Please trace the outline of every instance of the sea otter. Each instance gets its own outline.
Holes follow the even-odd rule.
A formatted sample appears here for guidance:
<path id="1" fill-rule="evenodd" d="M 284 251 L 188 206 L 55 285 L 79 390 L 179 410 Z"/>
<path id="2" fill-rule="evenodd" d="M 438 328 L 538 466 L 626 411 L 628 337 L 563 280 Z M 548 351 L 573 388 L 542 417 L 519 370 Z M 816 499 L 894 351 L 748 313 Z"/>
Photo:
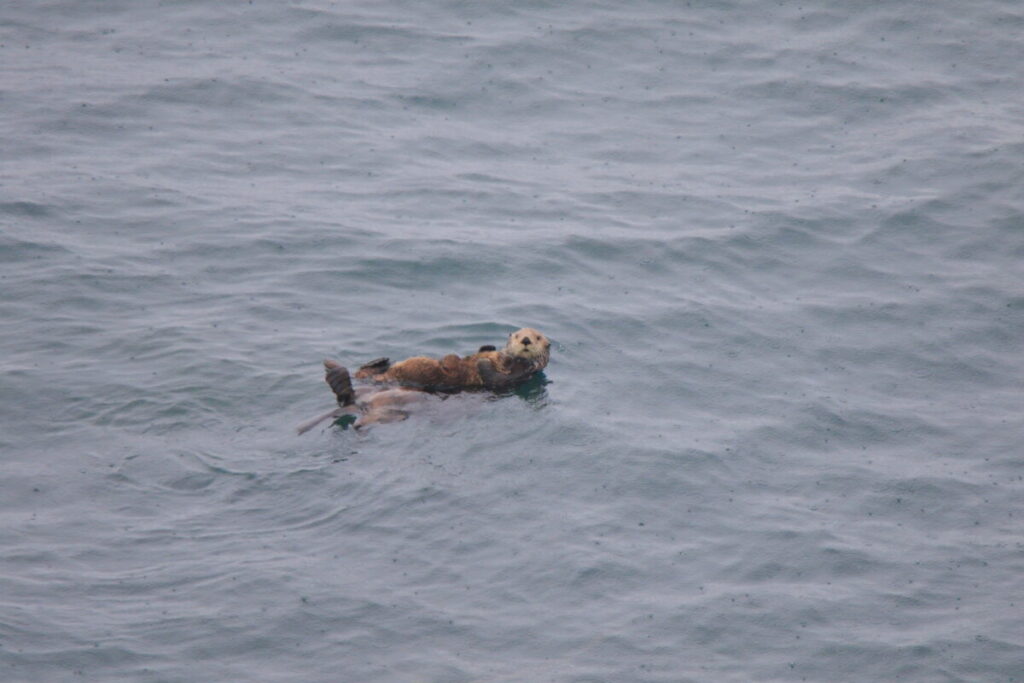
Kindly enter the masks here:
<path id="1" fill-rule="evenodd" d="M 426 357 L 414 357 L 392 365 L 387 358 L 378 359 L 360 367 L 356 374 L 356 379 L 367 379 L 376 383 L 391 383 L 399 386 L 389 388 L 363 387 L 353 388 L 348 369 L 333 360 L 324 360 L 325 379 L 336 396 L 339 407 L 298 427 L 300 435 L 328 418 L 336 418 L 348 414 L 357 416 L 353 426 L 357 429 L 371 424 L 398 421 L 408 417 L 408 406 L 428 400 L 433 391 L 451 392 L 466 389 L 482 389 L 501 390 L 509 388 L 546 367 L 550 356 L 550 342 L 543 334 L 531 328 L 524 328 L 510 334 L 505 348 L 499 351 L 492 346 L 482 346 L 477 353 L 462 357 L 451 354 L 439 360 Z"/>
<path id="2" fill-rule="evenodd" d="M 499 351 L 492 346 L 482 347 L 477 353 L 463 357 L 451 354 L 439 359 L 420 356 L 407 359 L 392 365 L 387 358 L 378 359 L 361 367 L 356 373 L 356 378 L 414 387 L 430 391 L 456 391 L 464 389 L 505 389 L 545 368 L 550 358 L 550 340 L 533 328 L 523 328 L 510 334 L 505 348 Z"/>
<path id="3" fill-rule="evenodd" d="M 350 415 L 355 417 L 352 427 L 359 429 L 372 424 L 400 421 L 408 417 L 409 413 L 405 408 L 425 401 L 432 395 L 421 390 L 402 387 L 387 388 L 367 387 L 353 388 L 348 370 L 333 360 L 324 360 L 325 379 L 336 396 L 339 407 L 299 426 L 297 430 L 300 435 L 308 431 L 325 420 Z"/>

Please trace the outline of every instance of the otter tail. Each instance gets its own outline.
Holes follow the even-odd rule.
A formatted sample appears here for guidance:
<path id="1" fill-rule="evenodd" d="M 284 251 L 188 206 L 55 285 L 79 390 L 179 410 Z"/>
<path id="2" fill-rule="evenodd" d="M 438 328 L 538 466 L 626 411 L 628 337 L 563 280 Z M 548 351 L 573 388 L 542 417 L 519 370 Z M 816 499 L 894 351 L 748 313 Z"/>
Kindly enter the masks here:
<path id="1" fill-rule="evenodd" d="M 327 419 L 340 417 L 348 412 L 342 408 L 337 408 L 322 415 L 302 424 L 297 427 L 297 431 L 298 435 L 302 435 Z"/>

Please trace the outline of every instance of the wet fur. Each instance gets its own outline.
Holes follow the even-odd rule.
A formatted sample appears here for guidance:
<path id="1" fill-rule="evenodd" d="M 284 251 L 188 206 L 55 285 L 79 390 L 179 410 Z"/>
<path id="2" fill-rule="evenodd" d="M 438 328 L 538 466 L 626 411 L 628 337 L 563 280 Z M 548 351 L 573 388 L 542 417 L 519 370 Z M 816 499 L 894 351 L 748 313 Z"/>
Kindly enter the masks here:
<path id="1" fill-rule="evenodd" d="M 325 379 L 338 399 L 339 407 L 300 425 L 297 429 L 299 434 L 303 434 L 326 420 L 339 418 L 345 415 L 352 415 L 356 417 L 353 426 L 357 429 L 373 424 L 404 420 L 410 414 L 402 407 L 427 400 L 429 394 L 418 390 L 401 387 L 382 389 L 367 387 L 353 389 L 348 371 L 345 367 L 332 360 L 324 360 Z"/>
<path id="2" fill-rule="evenodd" d="M 356 378 L 381 383 L 392 383 L 435 391 L 447 391 L 469 389 L 502 389 L 524 379 L 547 366 L 550 354 L 550 343 L 544 335 L 531 328 L 524 328 L 511 334 L 505 348 L 499 351 L 490 346 L 481 348 L 477 353 L 462 357 L 451 354 L 438 359 L 421 356 L 407 359 L 390 366 L 384 358 L 364 366 L 357 371 Z"/>
<path id="3" fill-rule="evenodd" d="M 379 383 L 392 383 L 400 386 L 383 389 L 368 387 L 353 388 L 348 369 L 333 360 L 324 360 L 325 379 L 337 398 L 339 407 L 299 426 L 298 433 L 303 434 L 326 420 L 350 414 L 356 416 L 353 426 L 357 429 L 373 424 L 404 420 L 410 414 L 405 408 L 428 399 L 431 391 L 450 391 L 485 388 L 495 390 L 506 389 L 540 371 L 549 363 L 550 343 L 545 336 L 531 328 L 524 328 L 511 334 L 505 348 L 499 351 L 492 346 L 482 346 L 477 353 L 462 357 L 452 354 L 439 359 L 416 357 L 402 361 L 392 366 L 385 357 L 361 366 L 355 377 Z"/>

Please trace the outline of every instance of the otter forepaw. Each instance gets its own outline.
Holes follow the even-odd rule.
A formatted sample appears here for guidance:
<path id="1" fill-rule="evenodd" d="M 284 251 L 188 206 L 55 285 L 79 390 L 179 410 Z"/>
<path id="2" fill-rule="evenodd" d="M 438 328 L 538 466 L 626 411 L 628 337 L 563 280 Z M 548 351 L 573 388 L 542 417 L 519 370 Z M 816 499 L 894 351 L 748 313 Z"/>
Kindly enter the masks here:
<path id="1" fill-rule="evenodd" d="M 493 390 L 504 390 L 523 380 L 527 379 L 534 371 L 533 364 L 518 365 L 511 372 L 503 373 L 497 370 L 490 359 L 480 359 L 477 363 L 477 369 L 485 388 Z"/>

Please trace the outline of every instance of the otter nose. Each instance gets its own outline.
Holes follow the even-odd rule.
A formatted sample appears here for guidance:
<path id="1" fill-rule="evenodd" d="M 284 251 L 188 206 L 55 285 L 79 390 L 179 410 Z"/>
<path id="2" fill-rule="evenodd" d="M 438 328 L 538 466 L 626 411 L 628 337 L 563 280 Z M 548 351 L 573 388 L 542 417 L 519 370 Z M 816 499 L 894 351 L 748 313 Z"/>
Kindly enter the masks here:
<path id="1" fill-rule="evenodd" d="M 522 341 L 523 345 L 525 346 L 529 346 L 532 342 L 530 338 L 528 337 L 524 337 Z"/>

